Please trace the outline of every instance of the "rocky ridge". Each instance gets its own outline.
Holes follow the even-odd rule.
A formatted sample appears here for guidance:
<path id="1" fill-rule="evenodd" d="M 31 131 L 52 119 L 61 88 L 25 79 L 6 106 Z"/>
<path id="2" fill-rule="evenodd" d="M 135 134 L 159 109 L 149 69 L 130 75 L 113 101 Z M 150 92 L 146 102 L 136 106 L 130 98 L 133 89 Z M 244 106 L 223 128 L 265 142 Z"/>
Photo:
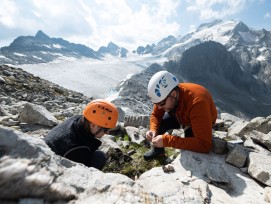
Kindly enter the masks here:
<path id="1" fill-rule="evenodd" d="M 147 95 L 147 85 L 152 75 L 158 71 L 166 70 L 172 73 L 178 78 L 180 82 L 190 82 L 202 85 L 210 91 L 220 112 L 226 112 L 244 119 L 251 119 L 258 116 L 262 116 L 265 117 L 271 115 L 271 89 L 265 86 L 265 85 L 262 81 L 255 78 L 240 67 L 233 55 L 221 44 L 213 41 L 208 41 L 190 48 L 184 52 L 178 61 L 172 60 L 165 62 L 163 66 L 156 64 L 152 65 L 140 73 L 134 75 L 123 83 L 119 88 L 120 92 L 119 93 L 120 98 L 114 101 L 117 105 L 129 108 L 131 116 L 135 112 L 142 114 L 150 114 L 152 107 L 152 105 Z"/>
<path id="2" fill-rule="evenodd" d="M 20 36 L 13 41 L 10 45 L 0 48 L 0 64 L 10 64 L 14 65 L 25 64 L 30 64 L 47 63 L 58 59 L 67 58 L 87 58 L 99 60 L 107 54 L 118 57 L 125 57 L 128 52 L 125 48 L 119 47 L 115 44 L 111 42 L 106 47 L 104 46 L 100 47 L 98 51 L 94 51 L 93 49 L 81 44 L 75 44 L 61 38 L 52 38 L 46 35 L 46 34 L 39 30 L 35 36 Z"/>
<path id="3" fill-rule="evenodd" d="M 21 70 L 6 66 L 0 66 L 0 73 L 0 199 L 0 203 L 153 203 L 271 203 L 271 174 L 270 170 L 271 146 L 271 116 L 265 117 L 257 117 L 247 121 L 226 113 L 220 113 L 213 134 L 213 150 L 208 154 L 203 154 L 187 151 L 178 151 L 178 156 L 169 158 L 167 165 L 156 167 L 132 178 L 118 173 L 104 173 L 93 168 L 88 168 L 83 165 L 78 164 L 56 155 L 49 149 L 42 139 L 46 132 L 62 120 L 74 114 L 80 114 L 83 107 L 91 100 L 78 93 L 64 89 L 56 85 L 33 76 Z M 120 167 L 134 159 L 133 155 L 137 154 L 137 149 L 132 153 L 126 155 L 126 149 L 134 143 L 141 145 L 145 142 L 143 136 L 148 126 L 148 116 L 126 116 L 123 123 L 119 124 L 118 128 L 126 131 L 131 141 L 117 140 L 113 131 L 102 139 L 103 143 L 102 149 L 106 152 L 114 151 L 118 153 Z M 172 134 L 183 137 L 182 130 L 174 130 Z M 34 97 L 26 97 L 31 93 L 31 89 Z M 50 101 L 50 105 L 45 106 L 46 101 Z"/>

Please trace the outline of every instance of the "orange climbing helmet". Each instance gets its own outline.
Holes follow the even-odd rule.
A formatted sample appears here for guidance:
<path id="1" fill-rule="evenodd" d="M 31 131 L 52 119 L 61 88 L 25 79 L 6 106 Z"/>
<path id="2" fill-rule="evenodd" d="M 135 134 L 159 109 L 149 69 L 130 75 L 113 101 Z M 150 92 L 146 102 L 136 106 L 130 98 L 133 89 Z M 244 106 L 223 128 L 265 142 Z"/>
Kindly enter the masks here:
<path id="1" fill-rule="evenodd" d="M 91 101 L 88 105 L 87 105 L 83 111 L 83 116 L 89 121 L 101 127 L 106 128 L 115 128 L 118 120 L 118 110 L 116 106 L 112 103 L 106 100 L 102 99 L 99 99 Z"/>

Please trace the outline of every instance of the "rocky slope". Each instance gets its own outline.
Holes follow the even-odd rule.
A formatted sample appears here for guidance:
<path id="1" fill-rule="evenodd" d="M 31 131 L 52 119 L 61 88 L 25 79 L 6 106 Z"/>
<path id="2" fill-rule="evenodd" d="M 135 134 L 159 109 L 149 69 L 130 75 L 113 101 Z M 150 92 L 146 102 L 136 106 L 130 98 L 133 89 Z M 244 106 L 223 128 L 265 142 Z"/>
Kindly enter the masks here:
<path id="1" fill-rule="evenodd" d="M 270 47 L 271 43 L 271 32 L 264 29 L 260 30 L 256 30 L 252 28 L 247 27 L 243 22 L 233 21 L 227 21 L 215 20 L 215 21 L 202 25 L 194 32 L 174 40 L 177 41 L 165 52 L 159 54 L 163 54 L 169 58 L 174 59 L 179 59 L 183 52 L 188 49 L 194 46 L 207 41 L 214 41 L 224 45 L 227 50 L 231 53 L 241 68 L 256 78 L 260 79 L 270 90 L 271 80 L 271 51 Z"/>
<path id="2" fill-rule="evenodd" d="M 0 203 L 114 203 L 258 203 L 262 204 L 271 203 L 271 168 L 270 164 L 271 152 L 271 117 L 259 117 L 246 121 L 226 113 L 220 113 L 213 134 L 213 150 L 208 154 L 203 154 L 180 150 L 177 157 L 167 158 L 169 164 L 155 168 L 131 177 L 116 173 L 107 173 L 78 164 L 56 155 L 49 149 L 42 139 L 46 132 L 59 122 L 74 114 L 79 114 L 86 103 L 91 100 L 78 93 L 64 89 L 54 84 L 36 77 L 21 70 L 6 66 L 0 66 L 0 199 Z M 115 154 L 115 161 L 111 156 L 109 163 L 116 162 L 120 169 L 128 165 L 131 171 L 150 162 L 135 162 L 135 155 L 140 155 L 139 149 L 145 139 L 143 136 L 148 126 L 148 116 L 126 116 L 123 123 L 119 124 L 118 128 L 125 130 L 130 140 L 122 141 L 116 137 L 120 132 L 113 131 L 102 139 L 103 143 L 101 149 L 109 155 Z M 172 135 L 184 136 L 182 130 L 173 130 Z M 160 67 L 153 65 L 152 70 L 160 69 Z M 130 151 L 135 142 L 138 146 Z M 152 74 L 146 70 L 147 78 Z"/>
<path id="3" fill-rule="evenodd" d="M 154 73 L 161 70 L 167 70 L 176 75 L 181 82 L 191 82 L 200 84 L 206 87 L 212 94 L 216 104 L 220 111 L 230 113 L 239 117 L 249 119 L 259 116 L 263 116 L 265 117 L 271 114 L 271 90 L 260 80 L 256 78 L 241 68 L 232 54 L 226 50 L 224 46 L 218 43 L 212 41 L 208 41 L 190 48 L 184 52 L 178 61 L 173 60 L 165 62 L 163 66 L 161 66 L 154 64 L 140 73 L 134 75 L 123 84 L 121 85 L 119 94 L 122 98 L 114 100 L 116 104 L 130 108 L 130 115 L 134 112 L 145 114 L 150 114 L 152 106 L 147 96 L 147 85 L 149 80 Z"/>

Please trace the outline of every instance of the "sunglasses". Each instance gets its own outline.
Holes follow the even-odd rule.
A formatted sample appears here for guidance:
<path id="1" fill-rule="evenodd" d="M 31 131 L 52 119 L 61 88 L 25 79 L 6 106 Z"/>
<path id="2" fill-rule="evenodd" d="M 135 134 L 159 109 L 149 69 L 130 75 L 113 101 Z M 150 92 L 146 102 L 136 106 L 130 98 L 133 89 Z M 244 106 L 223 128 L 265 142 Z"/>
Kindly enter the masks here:
<path id="1" fill-rule="evenodd" d="M 158 103 L 156 103 L 156 105 L 161 106 L 161 107 L 165 105 L 168 97 L 167 96 L 164 100 Z"/>
<path id="2" fill-rule="evenodd" d="M 102 132 L 103 131 L 105 133 L 109 131 L 111 129 L 109 128 L 100 128 Z"/>

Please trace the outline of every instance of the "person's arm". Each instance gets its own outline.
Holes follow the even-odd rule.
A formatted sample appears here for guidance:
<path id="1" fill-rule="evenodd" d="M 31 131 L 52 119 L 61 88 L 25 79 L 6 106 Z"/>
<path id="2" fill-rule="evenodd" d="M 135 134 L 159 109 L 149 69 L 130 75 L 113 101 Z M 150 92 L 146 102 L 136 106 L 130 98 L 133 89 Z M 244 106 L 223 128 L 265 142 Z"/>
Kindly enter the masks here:
<path id="1" fill-rule="evenodd" d="M 209 104 L 207 100 L 201 100 L 194 104 L 190 111 L 190 118 L 191 126 L 193 133 L 193 137 L 183 138 L 170 135 L 164 135 L 162 136 L 163 140 L 163 146 L 166 147 L 173 147 L 175 148 L 189 150 L 197 152 L 207 153 L 211 150 L 212 144 L 212 121 L 210 108 Z"/>
<path id="2" fill-rule="evenodd" d="M 158 106 L 154 104 L 152 114 L 151 112 L 150 121 L 150 130 L 155 132 L 158 133 L 158 130 L 163 116 L 165 112 L 161 109 L 158 108 Z"/>
<path id="3" fill-rule="evenodd" d="M 81 146 L 73 148 L 66 152 L 63 156 L 64 157 L 75 162 L 84 164 L 84 165 L 88 166 L 90 156 L 91 152 L 90 148 L 86 146 Z"/>

